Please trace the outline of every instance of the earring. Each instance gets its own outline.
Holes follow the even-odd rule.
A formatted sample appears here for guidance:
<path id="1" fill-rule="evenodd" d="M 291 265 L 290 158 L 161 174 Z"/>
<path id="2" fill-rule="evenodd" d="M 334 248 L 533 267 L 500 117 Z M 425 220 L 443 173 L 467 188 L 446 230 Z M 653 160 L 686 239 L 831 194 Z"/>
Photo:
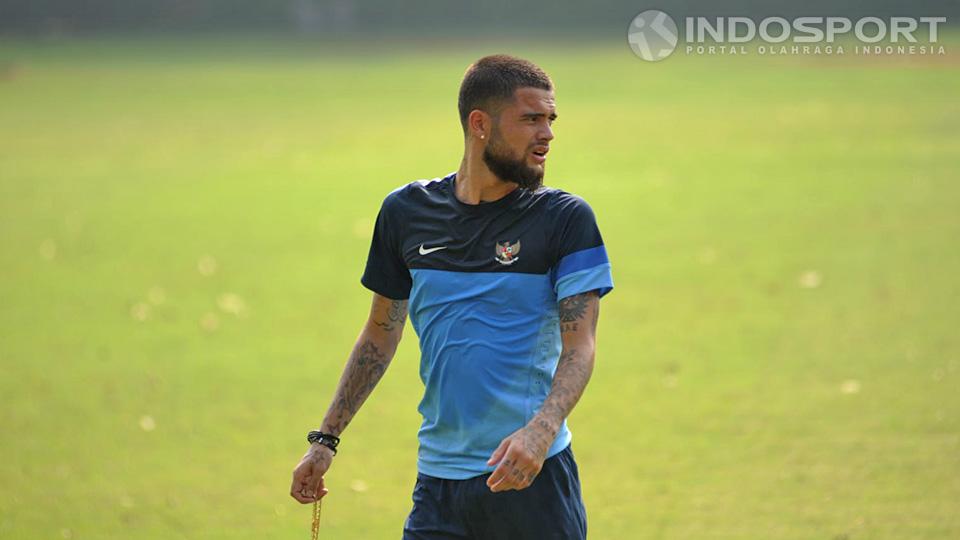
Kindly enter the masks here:
<path id="1" fill-rule="evenodd" d="M 485 135 L 481 134 L 480 138 L 483 139 L 485 138 Z"/>

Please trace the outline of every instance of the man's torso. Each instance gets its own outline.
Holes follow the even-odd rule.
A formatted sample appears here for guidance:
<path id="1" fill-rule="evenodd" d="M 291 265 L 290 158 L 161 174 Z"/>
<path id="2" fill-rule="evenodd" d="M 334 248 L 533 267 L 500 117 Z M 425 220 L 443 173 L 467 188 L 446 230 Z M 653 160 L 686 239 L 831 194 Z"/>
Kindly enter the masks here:
<path id="1" fill-rule="evenodd" d="M 557 272 L 565 250 L 560 240 L 573 234 L 562 229 L 582 199 L 556 189 L 544 188 L 534 192 L 519 189 L 494 202 L 468 206 L 454 197 L 454 175 L 440 179 L 410 183 L 389 195 L 378 219 L 379 242 L 389 244 L 391 252 L 375 259 L 392 262 L 383 266 L 403 267 L 409 274 L 409 318 L 419 337 L 421 353 L 420 375 L 426 390 L 418 409 L 423 417 L 418 464 L 419 472 L 441 478 L 464 479 L 488 472 L 487 459 L 503 438 L 528 423 L 548 395 L 561 347 L 557 309 Z M 547 456 L 557 454 L 570 443 L 571 435 L 565 421 Z M 581 252 L 604 250 L 598 232 L 595 239 L 576 240 L 590 245 Z M 377 291 L 375 271 L 369 264 L 364 284 Z"/>

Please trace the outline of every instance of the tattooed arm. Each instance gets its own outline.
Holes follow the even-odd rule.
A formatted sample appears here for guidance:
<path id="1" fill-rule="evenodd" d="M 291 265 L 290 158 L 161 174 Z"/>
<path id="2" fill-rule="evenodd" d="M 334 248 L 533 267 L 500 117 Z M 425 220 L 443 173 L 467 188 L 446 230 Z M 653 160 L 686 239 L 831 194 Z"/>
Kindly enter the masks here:
<path id="1" fill-rule="evenodd" d="M 341 434 L 379 381 L 393 357 L 400 341 L 407 314 L 407 300 L 392 300 L 374 293 L 370 315 L 354 347 L 345 367 L 332 402 L 321 424 L 320 431 L 337 436 Z"/>
<path id="2" fill-rule="evenodd" d="M 360 334 L 347 361 L 331 404 L 320 426 L 320 431 L 337 436 L 342 433 L 380 380 L 393 357 L 401 338 L 407 314 L 407 301 L 389 299 L 378 294 L 374 295 L 369 317 Z M 294 471 L 290 495 L 302 503 L 310 503 L 326 494 L 322 476 L 331 465 L 333 454 L 330 449 L 318 443 L 313 443 Z"/>
<path id="3" fill-rule="evenodd" d="M 558 432 L 564 419 L 568 416 L 580 398 L 591 376 L 594 363 L 596 332 L 599 315 L 599 298 L 596 290 L 564 298 L 559 304 L 559 313 L 561 337 L 563 346 L 554 377 L 551 390 L 539 412 L 531 421 L 551 430 L 550 443 Z"/>
<path id="4" fill-rule="evenodd" d="M 504 439 L 488 461 L 488 465 L 499 464 L 486 483 L 492 491 L 519 490 L 529 486 L 541 469 L 547 452 L 557 435 L 564 419 L 568 416 L 582 395 L 593 370 L 597 324 L 599 315 L 599 297 L 597 291 L 590 291 L 562 299 L 559 303 L 559 316 L 561 337 L 563 346 L 549 394 L 540 409 L 527 425 Z"/>

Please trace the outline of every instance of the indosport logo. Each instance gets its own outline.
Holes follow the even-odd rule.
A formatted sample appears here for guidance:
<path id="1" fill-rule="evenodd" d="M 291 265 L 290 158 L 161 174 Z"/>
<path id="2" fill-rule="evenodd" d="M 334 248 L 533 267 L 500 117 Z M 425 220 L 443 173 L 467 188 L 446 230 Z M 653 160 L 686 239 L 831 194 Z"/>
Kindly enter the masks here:
<path id="1" fill-rule="evenodd" d="M 628 32 L 628 41 L 635 54 L 645 60 L 654 62 L 659 61 L 669 56 L 675 50 L 678 40 L 678 27 L 672 18 L 663 11 L 653 10 L 648 10 L 639 14 L 632 20 Z"/>
<path id="2" fill-rule="evenodd" d="M 682 19 L 684 33 L 682 39 L 676 21 L 665 12 L 657 10 L 648 10 L 640 13 L 630 22 L 627 33 L 627 40 L 634 53 L 644 61 L 659 62 L 679 50 L 686 55 L 844 55 L 851 53 L 859 56 L 882 55 L 946 55 L 946 47 L 939 42 L 940 26 L 946 23 L 946 17 L 892 17 L 884 18 L 868 16 L 859 18 L 803 16 L 791 19 L 775 16 L 755 20 L 743 16 L 713 17 L 688 16 Z"/>

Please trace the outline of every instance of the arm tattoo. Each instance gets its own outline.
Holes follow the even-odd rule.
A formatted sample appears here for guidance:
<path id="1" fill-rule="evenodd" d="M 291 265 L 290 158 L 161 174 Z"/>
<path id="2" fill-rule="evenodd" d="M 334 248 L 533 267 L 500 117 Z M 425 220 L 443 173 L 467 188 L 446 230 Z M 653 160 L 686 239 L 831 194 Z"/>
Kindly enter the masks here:
<path id="1" fill-rule="evenodd" d="M 565 298 L 560 301 L 558 310 L 561 333 L 578 330 L 579 324 L 586 314 L 588 299 L 591 292 L 579 294 Z"/>
<path id="2" fill-rule="evenodd" d="M 379 321 L 375 321 L 375 324 L 388 332 L 391 332 L 398 328 L 402 328 L 405 322 L 406 316 L 407 300 L 391 300 L 391 304 L 387 314 L 388 320 L 384 322 Z"/>
<path id="3" fill-rule="evenodd" d="M 582 395 L 592 373 L 594 352 L 592 346 L 584 344 L 580 349 L 565 345 L 558 362 L 550 391 L 538 414 L 539 419 L 534 419 L 542 426 L 554 426 L 558 429 L 562 422 L 570 413 Z M 572 332 L 584 333 L 589 332 L 591 336 L 595 336 L 599 314 L 599 299 L 595 290 L 562 299 L 559 303 L 559 316 L 561 333 Z M 581 328 L 581 323 L 587 325 Z"/>
<path id="4" fill-rule="evenodd" d="M 344 430 L 383 375 L 390 360 L 371 340 L 367 339 L 355 347 L 348 362 L 340 381 L 334 401 L 327 413 L 322 429 L 337 436 Z"/>
<path id="5" fill-rule="evenodd" d="M 557 427 L 570 413 L 580 398 L 592 373 L 592 363 L 575 349 L 567 349 L 561 354 L 549 394 L 540 410 L 540 414 L 554 420 Z"/>

